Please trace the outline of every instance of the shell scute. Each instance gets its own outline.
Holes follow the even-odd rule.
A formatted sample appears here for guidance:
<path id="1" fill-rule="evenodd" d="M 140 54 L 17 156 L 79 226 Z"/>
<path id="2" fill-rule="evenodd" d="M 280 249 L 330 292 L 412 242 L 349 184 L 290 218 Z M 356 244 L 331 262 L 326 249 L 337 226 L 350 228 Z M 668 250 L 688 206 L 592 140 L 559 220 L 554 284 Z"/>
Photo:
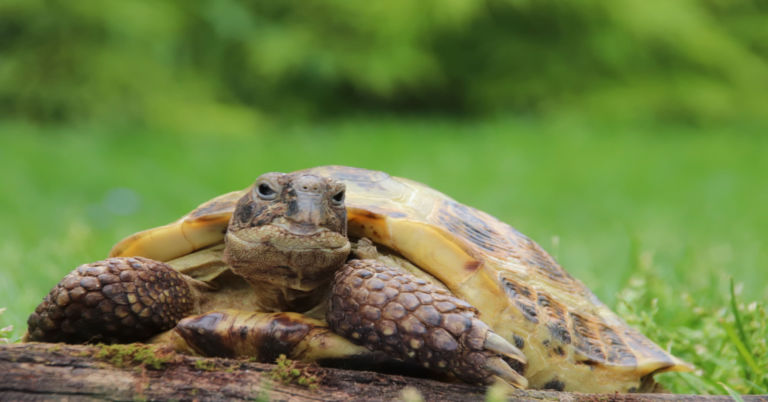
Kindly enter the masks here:
<path id="1" fill-rule="evenodd" d="M 527 249 L 529 251 L 526 255 L 525 262 L 534 269 L 543 275 L 546 275 L 550 280 L 564 284 L 577 286 L 573 277 L 556 263 L 553 258 L 541 249 L 539 245 L 528 239 Z"/>
<path id="2" fill-rule="evenodd" d="M 513 239 L 503 236 L 492 227 L 479 215 L 477 210 L 463 205 L 451 200 L 446 200 L 441 207 L 437 209 L 435 216 L 435 222 L 441 225 L 449 232 L 466 239 L 475 245 L 490 253 L 507 254 L 511 252 L 511 245 L 509 244 Z"/>
<path id="3" fill-rule="evenodd" d="M 209 219 L 217 214 L 231 214 L 238 199 L 242 196 L 242 192 L 234 192 L 229 194 L 224 198 L 218 197 L 215 199 L 203 204 L 192 211 L 187 215 L 188 219 Z"/>
<path id="4" fill-rule="evenodd" d="M 591 318 L 575 312 L 569 313 L 573 328 L 573 342 L 577 350 L 583 354 L 589 361 L 597 363 L 607 363 L 605 354 L 602 348 L 603 343 L 597 328 L 597 323 Z"/>
<path id="5" fill-rule="evenodd" d="M 643 366 L 647 370 L 652 372 L 666 368 L 681 363 L 643 335 L 636 330 L 630 327 L 625 327 L 623 334 L 627 344 L 632 349 L 640 352 L 638 355 L 638 365 Z"/>
<path id="6" fill-rule="evenodd" d="M 607 358 L 608 362 L 624 366 L 637 366 L 637 359 L 626 344 L 615 330 L 607 325 L 601 324 L 600 327 L 600 333 L 603 341 L 606 346 Z"/>
<path id="7" fill-rule="evenodd" d="M 568 327 L 568 323 L 566 318 L 567 308 L 559 302 L 552 300 L 549 296 L 541 292 L 538 295 L 538 304 L 544 311 L 547 317 L 547 327 L 553 338 L 566 345 L 571 343 L 571 335 Z"/>
<path id="8" fill-rule="evenodd" d="M 513 300 L 514 304 L 517 308 L 527 320 L 535 324 L 539 322 L 538 311 L 535 301 L 532 294 L 533 290 L 521 283 L 515 281 L 507 277 L 502 277 L 501 281 L 508 296 Z"/>

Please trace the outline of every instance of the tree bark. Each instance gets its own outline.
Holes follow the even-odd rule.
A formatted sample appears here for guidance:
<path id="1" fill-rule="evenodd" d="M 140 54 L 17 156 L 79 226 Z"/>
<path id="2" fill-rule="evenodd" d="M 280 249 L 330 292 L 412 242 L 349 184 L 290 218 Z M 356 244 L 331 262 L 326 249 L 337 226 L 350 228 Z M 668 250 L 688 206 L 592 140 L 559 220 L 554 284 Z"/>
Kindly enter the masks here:
<path id="1" fill-rule="evenodd" d="M 320 400 L 324 401 L 418 399 L 419 395 L 426 401 L 463 401 L 484 400 L 486 388 L 461 384 L 451 384 L 431 380 L 370 372 L 327 368 L 301 364 L 297 367 L 302 376 L 318 378 L 317 384 L 312 388 L 272 379 L 273 372 L 287 372 L 275 365 L 220 358 L 200 358 L 182 355 L 161 349 L 130 345 L 113 348 L 102 346 L 26 343 L 0 346 L 0 401 L 33 400 L 109 400 L 113 401 L 134 400 L 234 400 L 238 399 L 279 401 Z M 704 400 L 711 401 L 727 401 L 732 399 L 721 396 L 693 396 L 662 394 L 620 394 L 598 395 L 567 393 L 548 391 L 516 390 L 506 395 L 509 399 L 536 401 L 551 400 L 584 401 Z M 749 396 L 743 400 L 768 401 L 768 396 Z"/>

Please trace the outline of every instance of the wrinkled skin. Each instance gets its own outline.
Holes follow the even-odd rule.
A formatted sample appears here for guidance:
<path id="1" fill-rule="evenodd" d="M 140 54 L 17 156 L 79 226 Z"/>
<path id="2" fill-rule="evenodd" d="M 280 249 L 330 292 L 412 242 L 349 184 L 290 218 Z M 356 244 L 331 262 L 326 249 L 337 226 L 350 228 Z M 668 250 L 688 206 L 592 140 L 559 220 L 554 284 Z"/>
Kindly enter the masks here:
<path id="1" fill-rule="evenodd" d="M 260 177 L 249 192 L 238 203 L 225 236 L 224 258 L 234 272 L 247 280 L 262 297 L 259 304 L 267 311 L 305 311 L 318 303 L 335 272 L 349 256 L 350 244 L 346 235 L 347 231 L 346 210 L 344 204 L 344 185 L 331 179 L 308 175 L 295 176 L 290 174 L 268 173 Z"/>

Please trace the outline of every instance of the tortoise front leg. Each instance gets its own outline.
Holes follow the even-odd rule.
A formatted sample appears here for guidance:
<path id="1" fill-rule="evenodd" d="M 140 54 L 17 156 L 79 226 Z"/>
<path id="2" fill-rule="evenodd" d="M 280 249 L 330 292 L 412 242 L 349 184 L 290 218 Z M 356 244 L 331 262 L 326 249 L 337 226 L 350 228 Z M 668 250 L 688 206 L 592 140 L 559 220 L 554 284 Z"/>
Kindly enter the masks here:
<path id="1" fill-rule="evenodd" d="M 25 341 L 34 341 L 80 343 L 97 341 L 106 342 L 130 342 L 144 340 L 160 332 L 174 327 L 179 320 L 192 311 L 196 303 L 196 294 L 189 284 L 189 279 L 164 263 L 141 257 L 113 258 L 79 266 L 60 281 L 49 293 L 28 319 L 28 330 Z"/>
<path id="2" fill-rule="evenodd" d="M 273 362 L 281 353 L 294 360 L 313 361 L 353 358 L 372 354 L 366 348 L 356 345 L 329 330 L 326 324 L 298 313 L 286 312 L 272 313 L 243 311 L 226 309 L 185 318 L 179 322 L 175 328 L 154 338 L 149 342 L 170 344 L 178 351 L 206 356 L 231 357 L 248 357 L 263 362 Z"/>
<path id="3" fill-rule="evenodd" d="M 494 332 L 477 317 L 477 310 L 467 303 L 425 280 L 416 277 L 402 268 L 385 264 L 377 259 L 350 260 L 335 276 L 327 318 L 330 327 L 335 332 L 371 350 L 380 351 L 407 361 L 413 361 L 433 370 L 449 373 L 465 381 L 472 383 L 488 384 L 498 377 L 517 387 L 525 388 L 528 382 L 521 374 L 526 364 L 526 358 L 519 349 Z"/>

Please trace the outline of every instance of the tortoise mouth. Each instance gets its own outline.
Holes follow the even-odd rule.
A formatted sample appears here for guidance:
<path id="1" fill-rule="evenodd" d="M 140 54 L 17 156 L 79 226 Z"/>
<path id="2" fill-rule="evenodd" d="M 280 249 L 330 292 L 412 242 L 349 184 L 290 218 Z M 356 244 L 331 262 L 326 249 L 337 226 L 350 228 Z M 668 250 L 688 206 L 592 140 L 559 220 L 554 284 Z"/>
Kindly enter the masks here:
<path id="1" fill-rule="evenodd" d="M 311 223 L 300 223 L 289 221 L 283 222 L 274 222 L 270 225 L 277 229 L 287 234 L 295 236 L 313 236 L 324 231 L 330 231 L 330 230 L 321 226 Z"/>
<path id="2" fill-rule="evenodd" d="M 224 258 L 234 273 L 248 281 L 257 292 L 282 295 L 289 299 L 274 302 L 282 308 L 296 308 L 294 299 L 307 298 L 308 294 L 318 291 L 328 284 L 335 270 L 341 267 L 349 254 L 351 247 L 346 235 L 326 229 L 322 229 L 311 234 L 298 234 L 279 226 L 270 224 L 266 225 L 242 229 L 226 234 L 225 243 Z M 295 290 L 296 294 L 288 291 Z M 289 292 L 294 296 L 288 297 Z"/>
<path id="3" fill-rule="evenodd" d="M 287 224 L 279 223 L 241 229 L 227 233 L 227 240 L 236 243 L 242 248 L 270 246 L 282 252 L 293 252 L 305 250 L 336 250 L 350 247 L 346 236 L 342 234 L 317 225 Z"/>

